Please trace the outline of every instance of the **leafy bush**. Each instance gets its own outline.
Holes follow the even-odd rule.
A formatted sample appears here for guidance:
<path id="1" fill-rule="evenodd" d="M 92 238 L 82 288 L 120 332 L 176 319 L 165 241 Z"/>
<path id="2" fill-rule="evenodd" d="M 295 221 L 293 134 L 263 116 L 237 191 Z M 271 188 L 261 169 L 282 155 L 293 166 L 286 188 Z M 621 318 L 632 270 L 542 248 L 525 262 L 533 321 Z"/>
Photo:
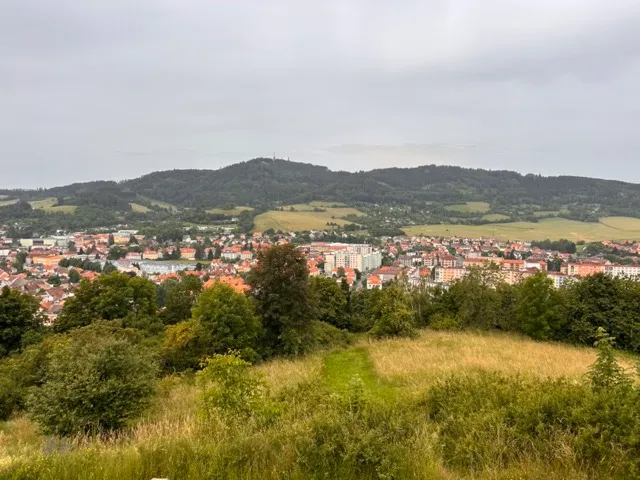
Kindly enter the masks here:
<path id="1" fill-rule="evenodd" d="M 314 321 L 312 324 L 312 333 L 317 347 L 322 348 L 344 347 L 352 343 L 354 335 L 347 331 L 339 329 L 332 325 L 319 321 Z"/>
<path id="2" fill-rule="evenodd" d="M 104 331 L 98 336 L 95 328 L 79 329 L 70 336 L 61 338 L 55 343 L 48 357 L 48 363 L 41 387 L 36 388 L 28 400 L 28 408 L 32 417 L 46 433 L 62 436 L 117 430 L 125 426 L 128 421 L 140 415 L 147 406 L 154 391 L 156 368 L 150 356 L 143 350 L 126 339 Z"/>
<path id="3" fill-rule="evenodd" d="M 203 390 L 203 411 L 206 417 L 211 418 L 217 413 L 231 420 L 244 419 L 269 413 L 271 405 L 266 396 L 266 387 L 262 378 L 250 370 L 251 364 L 239 358 L 237 351 L 227 355 L 221 355 L 217 354 L 205 360 L 203 370 L 197 373 L 197 378 Z"/>
<path id="4" fill-rule="evenodd" d="M 449 314 L 443 313 L 436 313 L 432 318 L 429 323 L 429 327 L 435 330 L 460 330 L 462 327 L 460 323 L 456 318 Z"/>

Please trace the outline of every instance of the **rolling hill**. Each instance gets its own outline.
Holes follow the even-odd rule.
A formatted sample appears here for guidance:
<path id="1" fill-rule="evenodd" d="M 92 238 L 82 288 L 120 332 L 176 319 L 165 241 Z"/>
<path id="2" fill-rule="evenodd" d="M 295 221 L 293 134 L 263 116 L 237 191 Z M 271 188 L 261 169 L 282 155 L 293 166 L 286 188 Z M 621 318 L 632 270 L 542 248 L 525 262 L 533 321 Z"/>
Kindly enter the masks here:
<path id="1" fill-rule="evenodd" d="M 356 172 L 332 171 L 326 167 L 275 159 L 258 158 L 216 170 L 176 170 L 156 172 L 123 182 L 98 181 L 37 190 L 0 190 L 0 222 L 21 218 L 30 208 L 15 202 L 30 202 L 31 206 L 47 204 L 32 216 L 71 213 L 83 215 L 88 208 L 99 208 L 112 214 L 114 221 L 142 220 L 161 211 L 168 215 L 177 215 L 181 211 L 215 212 L 219 215 L 237 215 L 237 206 L 255 208 L 253 215 L 280 210 L 283 206 L 316 202 L 340 203 L 364 214 L 359 221 L 348 218 L 344 220 L 370 227 L 376 226 L 409 227 L 419 225 L 449 224 L 482 225 L 494 222 L 537 222 L 549 216 L 584 222 L 597 222 L 604 217 L 640 217 L 640 185 L 616 181 L 571 176 L 549 177 L 512 172 L 429 165 L 411 168 L 390 168 Z"/>

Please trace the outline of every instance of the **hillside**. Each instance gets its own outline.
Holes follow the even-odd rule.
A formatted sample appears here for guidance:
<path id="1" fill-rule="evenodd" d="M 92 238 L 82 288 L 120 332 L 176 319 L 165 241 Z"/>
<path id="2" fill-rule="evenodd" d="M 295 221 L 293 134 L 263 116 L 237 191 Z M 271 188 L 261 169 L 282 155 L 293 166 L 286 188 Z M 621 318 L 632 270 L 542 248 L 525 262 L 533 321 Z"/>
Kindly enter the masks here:
<path id="1" fill-rule="evenodd" d="M 570 386 L 579 383 L 597 356 L 594 349 L 539 342 L 501 333 L 439 332 L 424 330 L 417 339 L 363 340 L 350 348 L 294 360 L 276 360 L 253 368 L 264 376 L 272 398 L 290 402 L 277 419 L 263 423 L 255 419 L 237 424 L 233 419 L 218 419 L 212 424 L 202 423 L 199 388 L 186 378 L 168 378 L 163 381 L 159 399 L 148 416 L 114 439 L 85 438 L 57 444 L 37 433 L 30 421 L 20 416 L 0 428 L 0 477 L 5 478 L 133 479 L 160 477 L 189 479 L 216 478 L 310 478 L 311 474 L 332 471 L 332 478 L 420 478 L 428 479 L 502 478 L 614 478 L 582 462 L 566 438 L 549 441 L 549 453 L 543 444 L 529 443 L 521 451 L 508 440 L 513 434 L 507 425 L 494 425 L 505 429 L 500 436 L 485 437 L 480 423 L 472 446 L 484 456 L 480 462 L 459 456 L 447 447 L 448 438 L 464 432 L 447 431 L 447 423 L 428 418 L 429 403 L 447 378 L 473 378 L 481 372 L 499 372 L 508 376 L 519 374 L 532 382 L 566 377 Z M 366 408 L 342 402 L 341 398 L 360 398 Z M 358 378 L 359 397 L 354 397 L 354 376 Z M 555 406 L 551 402 L 544 410 L 549 417 Z M 483 418 L 483 422 L 499 422 L 497 416 Z"/>
<path id="2" fill-rule="evenodd" d="M 332 171 L 325 167 L 282 160 L 260 158 L 214 170 L 175 170 L 153 173 L 121 182 L 98 181 L 38 190 L 0 190 L 0 223 L 28 218 L 41 225 L 46 214 L 55 214 L 60 228 L 91 227 L 106 224 L 158 221 L 170 217 L 179 221 L 211 223 L 216 220 L 229 219 L 238 212 L 237 206 L 259 208 L 254 214 L 279 210 L 284 206 L 322 201 L 354 207 L 364 214 L 361 219 L 349 218 L 335 224 L 351 222 L 370 227 L 400 227 L 430 224 L 453 224 L 482 225 L 494 222 L 537 222 L 541 219 L 555 217 L 585 222 L 598 222 L 600 218 L 613 216 L 640 217 L 640 185 L 615 181 L 578 177 L 547 177 L 509 172 L 430 165 L 412 168 L 388 168 L 356 173 Z M 290 219 L 274 219 L 271 225 L 291 225 Z M 71 220 L 71 212 L 84 220 Z M 317 225 L 303 220 L 301 224 Z M 98 220 L 91 220 L 98 213 Z"/>

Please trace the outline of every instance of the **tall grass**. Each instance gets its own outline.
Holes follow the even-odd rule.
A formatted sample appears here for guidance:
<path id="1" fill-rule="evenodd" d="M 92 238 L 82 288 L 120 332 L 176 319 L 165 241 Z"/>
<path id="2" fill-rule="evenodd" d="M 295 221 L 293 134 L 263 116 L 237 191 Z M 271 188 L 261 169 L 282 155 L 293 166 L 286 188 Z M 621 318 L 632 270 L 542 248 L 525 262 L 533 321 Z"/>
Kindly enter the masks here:
<path id="1" fill-rule="evenodd" d="M 535 342 L 511 335 L 423 331 L 417 339 L 362 341 L 356 347 L 294 360 L 281 359 L 255 367 L 268 385 L 269 401 L 279 404 L 278 414 L 266 420 L 255 414 L 240 421 L 201 414 L 201 390 L 190 377 L 167 377 L 161 383 L 156 403 L 147 414 L 119 435 L 58 440 L 41 436 L 31 422 L 21 416 L 0 426 L 0 479 L 93 479 L 147 480 L 154 477 L 174 479 L 305 479 L 310 478 L 353 479 L 369 478 L 450 479 L 538 479 L 625 478 L 625 470 L 600 469 L 587 462 L 580 450 L 600 443 L 579 443 L 575 434 L 561 423 L 565 417 L 577 422 L 597 414 L 580 403 L 590 390 L 584 385 L 584 374 L 595 359 L 595 350 Z M 505 373 L 505 381 L 491 377 L 500 388 L 490 388 L 476 376 L 488 371 Z M 551 415 L 552 429 L 527 430 L 541 414 Z M 603 460 L 608 466 L 624 457 L 624 450 L 604 449 Z M 577 416 L 562 406 L 566 395 L 590 415 Z M 528 419 L 515 424 L 505 412 Z M 559 385 L 543 378 L 566 378 Z M 516 373 L 523 376 L 510 384 Z"/>

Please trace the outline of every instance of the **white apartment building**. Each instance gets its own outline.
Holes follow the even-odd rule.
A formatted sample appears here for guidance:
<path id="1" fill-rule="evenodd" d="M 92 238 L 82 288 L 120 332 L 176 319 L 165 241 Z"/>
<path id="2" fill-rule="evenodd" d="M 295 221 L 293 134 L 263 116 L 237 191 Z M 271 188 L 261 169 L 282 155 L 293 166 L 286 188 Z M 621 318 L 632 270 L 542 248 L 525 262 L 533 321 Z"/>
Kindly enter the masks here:
<path id="1" fill-rule="evenodd" d="M 373 247 L 369 245 L 345 245 L 345 248 L 325 254 L 325 272 L 332 272 L 334 268 L 352 268 L 364 272 L 374 270 L 380 267 L 382 263 L 382 254 L 378 251 L 373 251 Z"/>
<path id="2" fill-rule="evenodd" d="M 609 265 L 605 267 L 605 272 L 612 276 L 617 277 L 623 277 L 635 279 L 640 279 L 640 265 Z"/>

